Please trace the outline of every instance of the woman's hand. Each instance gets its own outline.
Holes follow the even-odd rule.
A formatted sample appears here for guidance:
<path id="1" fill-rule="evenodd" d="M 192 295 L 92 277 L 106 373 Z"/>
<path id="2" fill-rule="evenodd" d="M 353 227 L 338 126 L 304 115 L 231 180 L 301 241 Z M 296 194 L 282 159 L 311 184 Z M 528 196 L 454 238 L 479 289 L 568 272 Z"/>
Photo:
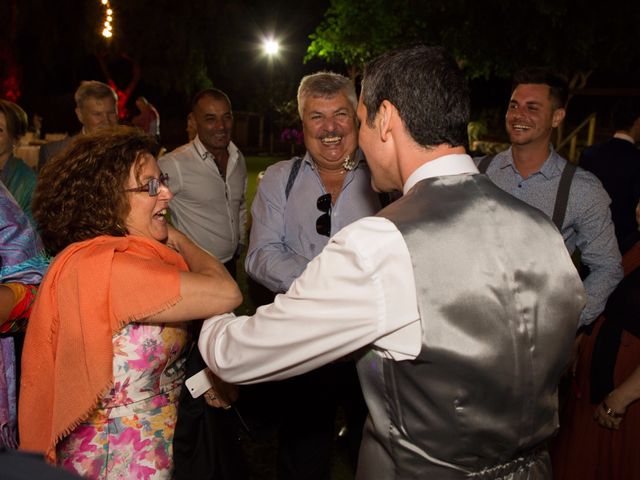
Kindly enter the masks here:
<path id="1" fill-rule="evenodd" d="M 231 312 L 242 303 L 242 295 L 236 283 L 220 261 L 197 245 L 184 234 L 172 226 L 168 226 L 167 246 L 175 250 L 183 257 L 189 268 L 189 272 L 182 272 L 180 276 L 180 292 L 181 300 L 174 305 L 146 319 L 149 321 L 164 322 L 184 321 L 207 318 L 216 315 Z"/>
<path id="2" fill-rule="evenodd" d="M 171 225 L 167 225 L 168 229 L 168 236 L 166 241 L 166 245 L 174 250 L 181 252 L 179 246 L 180 242 L 184 236 L 184 234 Z"/>
<path id="3" fill-rule="evenodd" d="M 624 414 L 631 403 L 634 402 L 640 398 L 640 367 L 639 365 L 625 381 L 614 389 L 603 401 L 597 408 L 593 418 L 602 426 L 606 428 L 618 429 L 623 419 Z"/>
<path id="4" fill-rule="evenodd" d="M 626 411 L 626 406 L 614 389 L 598 406 L 594 414 L 594 418 L 602 427 L 618 430 Z"/>

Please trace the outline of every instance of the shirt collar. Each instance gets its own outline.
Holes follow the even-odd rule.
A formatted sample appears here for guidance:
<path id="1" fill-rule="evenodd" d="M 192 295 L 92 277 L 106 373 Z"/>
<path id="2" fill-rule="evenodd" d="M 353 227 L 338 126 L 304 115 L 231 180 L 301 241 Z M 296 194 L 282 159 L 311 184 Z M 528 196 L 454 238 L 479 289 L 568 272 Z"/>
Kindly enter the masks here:
<path id="1" fill-rule="evenodd" d="M 213 160 L 213 155 L 206 148 L 202 143 L 197 134 L 193 141 L 193 145 L 195 150 L 198 155 L 203 161 L 207 159 L 208 158 L 212 158 Z"/>
<path id="2" fill-rule="evenodd" d="M 407 193 L 416 184 L 423 179 L 441 176 L 465 174 L 465 173 L 474 174 L 479 173 L 471 157 L 466 154 L 450 154 L 438 158 L 422 165 L 413 172 L 406 181 L 403 187 L 403 193 Z"/>
<path id="3" fill-rule="evenodd" d="M 623 132 L 616 132 L 613 137 L 619 139 L 627 141 L 634 145 L 635 145 L 635 141 L 634 138 L 627 134 Z"/>
<path id="4" fill-rule="evenodd" d="M 362 162 L 366 162 L 364 154 L 360 148 L 358 147 L 355 152 L 356 166 L 352 170 L 352 171 L 356 169 L 360 166 Z M 309 151 L 306 152 L 302 160 L 310 165 L 310 166 L 315 167 L 315 163 Z"/>
<path id="5" fill-rule="evenodd" d="M 549 146 L 550 151 L 549 155 L 537 173 L 541 174 L 548 179 L 558 175 L 562 172 L 561 157 L 555 150 L 551 143 Z M 510 148 L 504 152 L 507 154 L 503 156 L 501 163 L 499 167 L 503 169 L 510 166 L 514 171 L 520 174 L 513 160 L 512 147 L 508 147 Z"/>
<path id="6" fill-rule="evenodd" d="M 215 161 L 215 157 L 212 153 L 208 151 L 197 135 L 196 136 L 192 143 L 197 154 L 203 161 L 209 158 Z M 238 149 L 233 142 L 230 142 L 227 148 L 229 155 L 229 162 L 231 163 L 232 159 L 235 159 L 238 155 L 239 150 Z"/>

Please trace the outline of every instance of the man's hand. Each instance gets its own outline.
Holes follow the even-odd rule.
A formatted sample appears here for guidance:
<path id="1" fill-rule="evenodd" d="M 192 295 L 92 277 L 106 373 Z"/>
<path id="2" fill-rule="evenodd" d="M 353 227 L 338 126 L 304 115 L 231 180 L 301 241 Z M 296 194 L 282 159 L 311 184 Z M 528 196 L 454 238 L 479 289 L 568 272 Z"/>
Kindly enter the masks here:
<path id="1" fill-rule="evenodd" d="M 235 385 L 227 383 L 217 377 L 211 371 L 207 371 L 208 374 L 214 386 L 203 394 L 207 405 L 217 408 L 222 408 L 226 409 L 230 408 L 231 404 L 237 400 L 238 396 L 238 387 Z"/>

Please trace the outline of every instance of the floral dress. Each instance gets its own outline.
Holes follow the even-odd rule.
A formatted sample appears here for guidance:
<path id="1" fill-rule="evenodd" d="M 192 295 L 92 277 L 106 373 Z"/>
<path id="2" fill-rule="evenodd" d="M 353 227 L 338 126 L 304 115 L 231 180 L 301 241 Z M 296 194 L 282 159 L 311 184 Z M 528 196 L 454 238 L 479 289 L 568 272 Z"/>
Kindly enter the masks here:
<path id="1" fill-rule="evenodd" d="M 172 442 L 176 422 L 178 397 L 184 380 L 184 363 L 190 338 L 186 324 L 159 325 L 139 323 L 131 323 L 113 337 L 114 355 L 113 365 L 114 386 L 103 398 L 95 411 L 57 445 L 58 464 L 66 469 L 90 479 L 170 479 L 172 474 Z"/>

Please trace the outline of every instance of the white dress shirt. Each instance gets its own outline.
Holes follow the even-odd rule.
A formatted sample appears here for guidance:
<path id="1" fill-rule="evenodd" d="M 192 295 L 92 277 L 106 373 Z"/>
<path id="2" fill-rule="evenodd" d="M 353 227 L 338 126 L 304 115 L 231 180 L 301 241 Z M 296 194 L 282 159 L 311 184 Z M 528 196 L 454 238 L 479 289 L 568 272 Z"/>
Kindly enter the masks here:
<path id="1" fill-rule="evenodd" d="M 246 163 L 244 157 L 232 141 L 227 148 L 229 154 L 226 175 L 223 179 L 213 157 L 197 136 L 194 140 L 159 158 L 158 163 L 161 170 L 169 176 L 169 186 L 174 196 L 169 204 L 169 208 L 174 225 L 199 245 L 224 263 L 232 259 L 240 243 L 244 244 L 244 240 L 247 214 L 245 202 L 247 181 Z"/>
<path id="2" fill-rule="evenodd" d="M 421 346 L 421 329 L 417 304 L 412 262 L 403 237 L 392 222 L 382 217 L 366 217 L 346 227 L 336 234 L 322 252 L 313 260 L 285 294 L 277 296 L 274 303 L 259 308 L 253 316 L 219 315 L 205 321 L 200 334 L 199 348 L 208 366 L 223 379 L 232 383 L 250 383 L 282 379 L 309 371 L 369 345 L 379 354 L 395 360 L 411 360 L 419 354 Z M 449 155 L 427 163 L 415 171 L 405 182 L 405 192 L 422 179 L 438 176 L 478 172 L 472 160 L 468 155 Z"/>

